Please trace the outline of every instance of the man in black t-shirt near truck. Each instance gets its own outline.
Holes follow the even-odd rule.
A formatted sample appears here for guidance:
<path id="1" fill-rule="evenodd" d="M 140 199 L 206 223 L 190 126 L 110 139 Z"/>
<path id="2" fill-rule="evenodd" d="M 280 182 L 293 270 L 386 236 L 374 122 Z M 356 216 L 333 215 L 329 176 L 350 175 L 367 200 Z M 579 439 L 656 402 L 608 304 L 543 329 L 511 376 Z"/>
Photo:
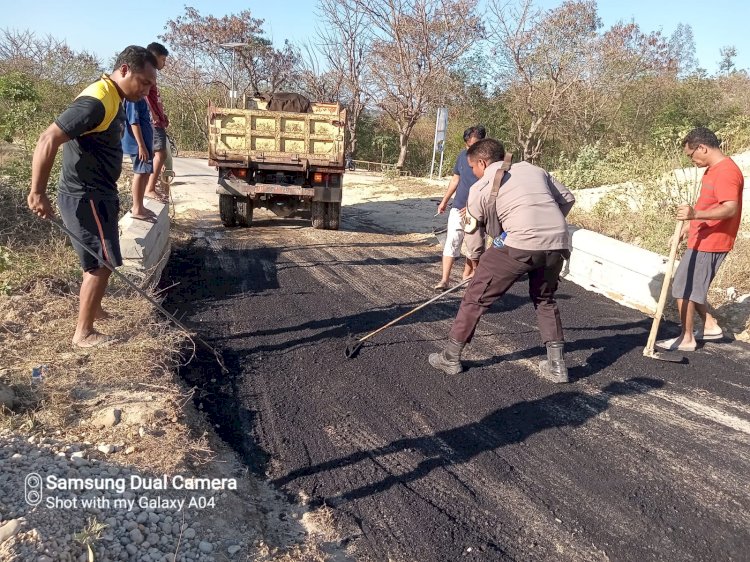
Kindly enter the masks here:
<path id="1" fill-rule="evenodd" d="M 118 56 L 113 72 L 87 87 L 59 117 L 41 135 L 33 155 L 31 189 L 28 198 L 28 207 L 41 218 L 53 217 L 54 213 L 46 191 L 51 169 L 59 147 L 63 145 L 63 163 L 58 189 L 58 205 L 62 219 L 68 229 L 99 255 L 97 260 L 84 250 L 77 241 L 72 240 L 84 272 L 80 292 L 79 315 L 73 341 L 74 346 L 87 348 L 105 343 L 113 339 L 94 330 L 94 322 L 107 317 L 101 305 L 111 271 L 103 265 L 104 260 L 114 267 L 122 265 L 119 242 L 118 219 L 119 204 L 117 182 L 121 172 L 123 155 L 121 141 L 124 125 L 123 100 L 137 101 L 145 97 L 156 80 L 156 58 L 143 47 L 129 46 Z"/>

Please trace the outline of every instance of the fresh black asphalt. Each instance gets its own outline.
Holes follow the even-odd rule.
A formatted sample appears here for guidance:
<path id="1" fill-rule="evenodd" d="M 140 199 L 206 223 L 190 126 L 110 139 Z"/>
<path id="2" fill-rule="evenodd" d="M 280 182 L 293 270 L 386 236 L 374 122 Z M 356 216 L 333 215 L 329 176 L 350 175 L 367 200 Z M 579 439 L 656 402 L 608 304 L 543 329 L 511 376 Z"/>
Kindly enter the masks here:
<path id="1" fill-rule="evenodd" d="M 260 220 L 253 228 L 228 230 L 213 222 L 188 242 L 174 248 L 167 272 L 168 283 L 179 281 L 164 303 L 222 352 L 231 373 L 223 377 L 209 357 L 203 355 L 181 370 L 186 380 L 200 388 L 199 400 L 252 469 L 295 500 L 331 510 L 342 542 L 357 560 L 747 560 L 750 544 L 750 381 L 747 345 L 727 342 L 706 345 L 683 364 L 659 362 L 642 356 L 651 319 L 563 280 L 559 295 L 573 384 L 556 386 L 537 377 L 535 364 L 544 356 L 526 286 L 522 281 L 486 315 L 465 355 L 466 372 L 453 378 L 432 370 L 426 356 L 441 347 L 457 309 L 461 293 L 434 304 L 369 341 L 354 360 L 344 358 L 347 337 L 365 334 L 431 297 L 438 270 L 439 250 L 418 238 L 373 232 L 346 215 L 342 232 L 314 231 L 302 221 Z"/>

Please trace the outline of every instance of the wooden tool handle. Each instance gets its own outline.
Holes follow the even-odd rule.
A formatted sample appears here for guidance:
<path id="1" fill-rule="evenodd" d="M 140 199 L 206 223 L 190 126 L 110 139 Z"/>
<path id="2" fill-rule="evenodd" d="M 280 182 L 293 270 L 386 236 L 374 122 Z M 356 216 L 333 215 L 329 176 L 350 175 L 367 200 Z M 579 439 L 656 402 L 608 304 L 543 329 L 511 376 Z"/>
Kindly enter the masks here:
<path id="1" fill-rule="evenodd" d="M 357 343 L 361 343 L 411 315 L 448 294 L 455 291 L 469 283 L 472 278 L 464 279 L 460 284 L 448 289 L 422 304 L 412 309 L 406 313 L 391 321 L 376 330 L 357 340 Z"/>
<path id="2" fill-rule="evenodd" d="M 659 326 L 666 302 L 669 288 L 672 278 L 675 260 L 680 240 L 680 235 L 682 230 L 683 222 L 677 221 L 670 249 L 669 257 L 658 303 L 656 312 L 646 346 L 644 350 L 644 355 L 651 355 L 653 354 Z"/>

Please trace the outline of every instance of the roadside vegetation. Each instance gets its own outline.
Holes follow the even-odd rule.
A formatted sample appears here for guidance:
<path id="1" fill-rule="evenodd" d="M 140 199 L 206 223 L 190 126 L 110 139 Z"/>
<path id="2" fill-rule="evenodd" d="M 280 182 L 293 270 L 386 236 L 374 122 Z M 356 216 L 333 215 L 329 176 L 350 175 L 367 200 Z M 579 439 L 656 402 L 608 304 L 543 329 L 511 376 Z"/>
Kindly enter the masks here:
<path id="1" fill-rule="evenodd" d="M 0 383 L 15 394 L 14 414 L 0 410 L 0 426 L 42 433 L 58 431 L 93 441 L 107 438 L 106 433 L 81 423 L 107 404 L 129 395 L 128 402 L 144 401 L 144 423 L 148 426 L 149 411 L 163 407 L 175 421 L 186 401 L 179 396 L 185 392 L 173 377 L 185 339 L 154 314 L 151 306 L 115 279 L 103 304 L 111 316 L 102 329 L 123 339 L 117 347 L 83 351 L 73 349 L 70 343 L 76 320 L 81 273 L 76 256 L 65 237 L 52 223 L 38 219 L 29 212 L 26 201 L 30 184 L 31 153 L 39 134 L 85 85 L 96 79 L 102 70 L 98 61 L 91 54 L 75 52 L 53 38 L 38 38 L 29 33 L 5 33 L 0 35 L 0 181 Z M 150 448 L 145 441 L 128 453 L 129 461 L 153 469 L 171 470 L 185 463 L 196 445 L 186 426 L 178 424 L 169 424 L 166 436 L 182 454 L 163 456 L 156 439 Z M 126 170 L 120 180 L 122 209 L 129 208 L 130 172 Z M 42 386 L 32 386 L 31 368 L 46 365 L 48 373 Z M 60 158 L 52 171 L 49 192 L 54 205 Z M 159 384 L 158 400 L 143 398 L 154 394 L 153 384 Z M 117 441 L 126 441 L 130 435 L 120 435 Z"/>

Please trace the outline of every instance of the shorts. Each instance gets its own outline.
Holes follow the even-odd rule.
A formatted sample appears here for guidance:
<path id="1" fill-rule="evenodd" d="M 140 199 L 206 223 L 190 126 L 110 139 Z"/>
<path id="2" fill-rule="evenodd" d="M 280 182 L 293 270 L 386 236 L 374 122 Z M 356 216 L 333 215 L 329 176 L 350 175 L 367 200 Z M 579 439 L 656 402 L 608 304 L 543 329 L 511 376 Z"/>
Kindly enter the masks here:
<path id="1" fill-rule="evenodd" d="M 67 229 L 69 230 L 99 257 L 98 259 L 85 250 L 78 241 L 71 239 L 73 247 L 78 255 L 82 269 L 86 272 L 92 271 L 104 266 L 102 262 L 107 261 L 114 267 L 122 265 L 122 259 L 119 241 L 119 227 L 118 222 L 119 200 L 96 200 L 90 197 L 77 198 L 59 191 L 57 199 L 61 217 Z"/>
<path id="2" fill-rule="evenodd" d="M 446 240 L 443 252 L 444 257 L 460 258 L 461 251 L 465 233 L 463 229 L 462 218 L 458 209 L 451 208 L 449 212 L 446 236 Z"/>
<path id="3" fill-rule="evenodd" d="M 688 249 L 682 258 L 674 276 L 672 294 L 674 298 L 688 300 L 700 304 L 706 304 L 709 287 L 726 255 L 726 252 L 706 252 Z"/>
<path id="4" fill-rule="evenodd" d="M 167 145 L 166 128 L 154 127 L 153 132 L 153 148 L 154 152 L 165 150 Z"/>
<path id="5" fill-rule="evenodd" d="M 133 174 L 146 174 L 150 175 L 153 171 L 153 160 L 144 161 L 139 158 L 137 154 L 136 155 L 130 154 L 130 156 L 133 168 Z"/>

